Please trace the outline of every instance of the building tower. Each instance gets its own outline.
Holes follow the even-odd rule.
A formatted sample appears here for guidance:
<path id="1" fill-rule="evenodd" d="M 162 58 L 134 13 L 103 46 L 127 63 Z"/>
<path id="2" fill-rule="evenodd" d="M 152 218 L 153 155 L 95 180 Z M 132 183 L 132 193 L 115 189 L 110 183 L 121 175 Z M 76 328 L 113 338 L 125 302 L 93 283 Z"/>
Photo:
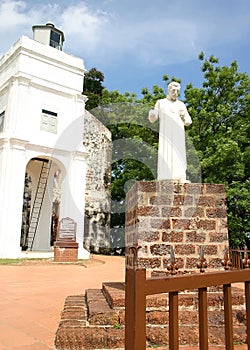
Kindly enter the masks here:
<path id="1" fill-rule="evenodd" d="M 79 244 L 78 258 L 88 258 L 89 254 L 83 247 L 84 227 L 84 204 L 86 165 L 86 153 L 82 144 L 85 102 L 86 98 L 82 94 L 84 74 L 85 70 L 83 60 L 68 54 L 62 51 L 64 36 L 63 32 L 55 28 L 53 24 L 49 23 L 45 25 L 33 26 L 33 40 L 23 35 L 0 59 L 0 206 L 0 258 L 15 258 L 20 256 L 22 250 L 50 251 L 55 239 L 55 218 L 59 220 L 64 217 L 69 217 L 77 223 L 76 240 Z"/>

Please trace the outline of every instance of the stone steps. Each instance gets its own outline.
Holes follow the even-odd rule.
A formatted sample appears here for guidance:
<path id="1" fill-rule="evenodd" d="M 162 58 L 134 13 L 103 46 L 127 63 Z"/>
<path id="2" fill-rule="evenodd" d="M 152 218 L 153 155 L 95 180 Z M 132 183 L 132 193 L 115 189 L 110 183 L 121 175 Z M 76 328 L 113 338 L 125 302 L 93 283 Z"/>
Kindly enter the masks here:
<path id="1" fill-rule="evenodd" d="M 55 340 L 55 349 L 60 350 L 110 349 L 124 349 L 125 313 L 124 307 L 125 299 L 125 283 L 103 283 L 102 289 L 87 289 L 85 295 L 70 296 L 66 298 Z M 167 295 L 161 294 L 147 297 L 147 309 L 146 313 L 147 327 L 147 342 L 149 347 L 164 346 L 168 344 L 168 300 Z M 197 294 L 193 293 L 179 293 L 179 325 L 180 345 L 197 345 L 198 341 Z M 208 304 L 209 338 L 210 344 L 218 345 L 225 344 L 224 333 L 224 329 L 223 300 L 221 291 L 211 290 L 208 294 Z M 246 337 L 246 320 L 244 308 L 244 296 L 241 289 L 234 288 L 232 293 L 233 305 L 234 338 L 235 342 L 244 342 Z"/>

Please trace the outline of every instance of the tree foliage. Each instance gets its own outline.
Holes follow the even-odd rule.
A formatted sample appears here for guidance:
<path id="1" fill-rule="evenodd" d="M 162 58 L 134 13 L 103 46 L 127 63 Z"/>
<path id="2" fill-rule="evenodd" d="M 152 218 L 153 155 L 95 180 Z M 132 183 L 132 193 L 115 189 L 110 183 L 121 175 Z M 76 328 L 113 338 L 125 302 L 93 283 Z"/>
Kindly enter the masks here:
<path id="1" fill-rule="evenodd" d="M 91 68 L 85 75 L 84 80 L 83 90 L 83 94 L 87 96 L 88 100 L 86 104 L 86 110 L 90 110 L 100 105 L 102 98 L 102 92 L 104 88 L 103 84 L 104 78 L 104 74 L 95 68 Z"/>
<path id="2" fill-rule="evenodd" d="M 202 69 L 204 76 L 204 80 L 201 88 L 195 88 L 190 84 L 186 87 L 185 94 L 186 102 L 188 109 L 193 121 L 191 128 L 186 131 L 191 138 L 200 159 L 201 174 L 203 182 L 217 183 L 222 183 L 226 184 L 230 243 L 233 247 L 245 245 L 246 235 L 250 230 L 250 204 L 249 200 L 250 188 L 250 182 L 249 178 L 250 170 L 250 147 L 249 143 L 250 133 L 250 93 L 250 80 L 247 74 L 238 72 L 238 67 L 236 61 L 232 62 L 230 66 L 220 66 L 218 59 L 211 55 L 207 60 L 202 52 L 199 57 L 203 62 Z"/>

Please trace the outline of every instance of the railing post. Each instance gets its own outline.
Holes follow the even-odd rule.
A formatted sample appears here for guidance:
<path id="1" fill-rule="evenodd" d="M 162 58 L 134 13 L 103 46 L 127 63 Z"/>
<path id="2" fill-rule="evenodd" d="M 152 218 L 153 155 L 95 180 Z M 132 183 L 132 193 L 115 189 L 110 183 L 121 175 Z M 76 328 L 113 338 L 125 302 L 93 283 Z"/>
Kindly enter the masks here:
<path id="1" fill-rule="evenodd" d="M 178 292 L 170 292 L 169 295 L 169 350 L 178 350 L 179 348 L 179 328 L 178 307 Z"/>
<path id="2" fill-rule="evenodd" d="M 225 329 L 225 340 L 226 350 L 232 350 L 234 349 L 233 338 L 233 329 L 232 310 L 232 303 L 231 288 L 231 284 L 225 284 L 227 285 L 223 285 L 224 305 L 224 309 Z"/>
<path id="3" fill-rule="evenodd" d="M 245 293 L 246 311 L 246 316 L 247 334 L 247 342 L 248 350 L 250 350 L 250 281 L 246 281 L 245 284 Z"/>
<path id="4" fill-rule="evenodd" d="M 146 350 L 146 293 L 145 289 L 146 285 L 146 270 L 140 269 L 126 268 L 125 295 L 125 350 Z"/>
<path id="5" fill-rule="evenodd" d="M 207 288 L 199 288 L 198 293 L 199 301 L 199 343 L 200 349 L 204 350 L 208 350 L 208 326 L 207 307 Z"/>

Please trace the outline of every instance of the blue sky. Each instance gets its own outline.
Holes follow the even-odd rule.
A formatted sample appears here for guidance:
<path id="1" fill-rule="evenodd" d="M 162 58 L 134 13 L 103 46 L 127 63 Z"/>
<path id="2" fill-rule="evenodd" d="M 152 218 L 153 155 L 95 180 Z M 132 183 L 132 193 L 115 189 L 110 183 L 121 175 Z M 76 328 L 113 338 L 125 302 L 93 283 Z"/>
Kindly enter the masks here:
<path id="1" fill-rule="evenodd" d="M 244 0 L 132 0 L 25 0 L 21 1 L 1 0 L 0 5 L 0 56 L 23 35 L 32 38 L 32 25 L 51 22 L 65 33 L 64 52 L 83 58 L 87 69 L 95 67 L 103 72 L 105 76 L 104 86 L 111 90 L 136 92 L 140 98 L 141 88 L 146 87 L 151 89 L 153 85 L 164 86 L 162 79 L 163 73 L 181 78 L 183 89 L 187 83 L 192 82 L 194 86 L 200 87 L 202 80 L 202 74 L 200 70 L 200 62 L 197 57 L 200 51 L 204 51 L 207 56 L 213 54 L 218 57 L 222 65 L 228 65 L 235 59 L 238 63 L 240 71 L 250 73 L 250 0 Z"/>

